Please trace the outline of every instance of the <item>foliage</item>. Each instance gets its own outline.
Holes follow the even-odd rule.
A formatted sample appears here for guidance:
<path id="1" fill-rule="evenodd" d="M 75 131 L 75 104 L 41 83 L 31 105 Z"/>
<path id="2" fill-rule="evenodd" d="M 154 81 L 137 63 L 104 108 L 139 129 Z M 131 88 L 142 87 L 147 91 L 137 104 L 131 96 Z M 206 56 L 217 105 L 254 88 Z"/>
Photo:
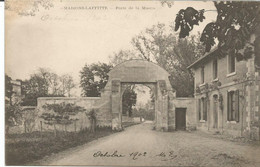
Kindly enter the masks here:
<path id="1" fill-rule="evenodd" d="M 154 120 L 155 116 L 155 112 L 154 109 L 144 108 L 140 108 L 138 109 L 134 109 L 133 112 L 133 117 L 141 117 L 145 119 L 146 120 Z"/>
<path id="2" fill-rule="evenodd" d="M 37 98 L 40 97 L 62 97 L 66 95 L 67 93 L 70 97 L 70 93 L 71 89 L 75 87 L 75 85 L 71 76 L 67 74 L 64 75 L 60 77 L 55 73 L 48 69 L 44 68 L 39 68 L 36 73 L 35 73 L 31 75 L 29 80 L 25 80 L 22 85 L 22 89 L 25 95 L 24 99 L 23 100 L 22 105 L 27 106 L 36 106 L 37 104 Z"/>
<path id="3" fill-rule="evenodd" d="M 67 103 L 67 104 L 63 102 L 64 103 L 56 104 L 47 104 L 42 107 L 48 112 L 43 112 L 45 113 L 41 114 L 40 118 L 44 119 L 45 122 L 43 123 L 50 125 L 60 124 L 65 125 L 72 124 L 73 122 L 78 120 L 78 118 L 72 117 L 78 114 L 80 112 L 84 112 L 85 110 L 84 108 L 71 103 Z"/>
<path id="4" fill-rule="evenodd" d="M 86 112 L 86 114 L 91 122 L 91 129 L 90 127 L 91 131 L 91 132 L 95 132 L 96 130 L 96 123 L 97 117 L 96 119 L 97 112 L 98 110 L 93 108 L 88 112 Z"/>
<path id="5" fill-rule="evenodd" d="M 97 97 L 101 95 L 100 91 L 104 88 L 108 80 L 108 73 L 112 68 L 112 66 L 105 63 L 93 63 L 95 64 L 88 65 L 86 64 L 80 72 L 80 76 L 81 78 L 80 82 L 80 86 L 82 89 L 82 96 L 93 97 Z"/>
<path id="6" fill-rule="evenodd" d="M 136 36 L 132 39 L 132 43 L 134 50 L 119 51 L 118 53 L 114 54 L 114 57 L 110 57 L 110 62 L 113 64 L 127 60 L 137 58 L 142 59 L 153 62 L 159 65 L 170 73 L 170 80 L 172 87 L 176 90 L 178 90 L 176 95 L 179 97 L 193 96 L 194 92 L 193 86 L 194 82 L 194 78 L 190 71 L 187 70 L 187 67 L 197 59 L 204 54 L 205 47 L 200 42 L 198 37 L 200 34 L 189 37 L 182 39 L 178 39 L 174 32 L 173 27 L 169 27 L 164 24 L 158 23 L 160 24 L 154 25 L 150 28 L 145 29 L 145 31 Z"/>
<path id="7" fill-rule="evenodd" d="M 252 43 L 249 41 L 252 33 L 258 34 L 259 29 L 260 17 L 260 3 L 256 2 L 238 1 L 215 1 L 214 4 L 216 8 L 217 12 L 217 17 L 215 22 L 208 23 L 204 29 L 200 39 L 206 47 L 206 51 L 209 52 L 214 45 L 216 44 L 215 40 L 219 41 L 217 45 L 220 52 L 220 56 L 224 56 L 228 53 L 236 56 L 238 61 L 247 59 L 251 57 L 254 52 L 252 46 L 254 46 L 254 42 Z M 197 10 L 193 8 L 189 7 L 185 9 L 180 10 L 176 17 L 175 22 L 175 31 L 180 30 L 180 38 L 188 36 L 194 25 L 198 25 L 200 20 L 201 23 L 204 18 L 204 10 Z"/>
<path id="8" fill-rule="evenodd" d="M 26 109 L 22 111 L 22 119 L 24 123 L 25 128 L 25 132 L 29 132 L 30 133 L 32 132 L 34 128 L 36 123 L 36 119 L 38 116 L 38 111 L 39 113 L 38 109 Z"/>
<path id="9" fill-rule="evenodd" d="M 25 16 L 35 16 L 37 12 L 39 12 L 41 8 L 48 10 L 53 7 L 53 0 L 28 0 L 24 1 L 24 0 L 19 1 L 15 0 L 6 0 L 5 3 L 5 9 L 7 10 L 16 12 L 18 15 Z"/>
<path id="10" fill-rule="evenodd" d="M 14 103 L 16 104 L 9 105 L 5 105 L 5 119 L 6 133 L 8 134 L 10 126 L 11 127 L 16 126 L 21 124 L 22 113 L 22 109 L 19 103 Z"/>
<path id="11" fill-rule="evenodd" d="M 68 97 L 72 96 L 71 95 L 71 89 L 75 88 L 76 86 L 76 85 L 73 80 L 72 76 L 71 76 L 67 74 L 63 75 L 60 77 L 60 78 L 62 90 L 62 95 L 68 94 Z"/>
<path id="12" fill-rule="evenodd" d="M 194 25 L 199 25 L 199 22 L 201 22 L 205 19 L 204 14 L 204 10 L 198 10 L 198 11 L 191 7 L 187 7 L 185 10 L 183 9 L 180 10 L 176 16 L 175 23 L 175 31 L 177 31 L 180 27 L 180 31 L 179 36 L 181 38 L 185 38 L 183 37 L 189 36 L 189 32 L 192 30 Z"/>
<path id="13" fill-rule="evenodd" d="M 123 94 L 122 101 L 123 110 L 123 114 L 129 113 L 128 114 L 128 116 L 131 117 L 132 115 L 132 107 L 136 105 L 137 95 L 135 91 L 134 90 L 134 85 L 132 86 L 127 87 Z"/>
<path id="14" fill-rule="evenodd" d="M 141 58 L 149 61 L 153 61 L 165 69 L 170 73 L 170 80 L 172 87 L 176 90 L 178 90 L 176 94 L 178 97 L 182 97 L 193 96 L 194 88 L 193 90 L 194 79 L 191 72 L 186 68 L 198 58 L 204 54 L 204 48 L 200 42 L 199 43 L 198 35 L 189 37 L 182 39 L 178 39 L 174 33 L 172 27 L 168 27 L 163 24 L 158 24 L 151 27 L 153 28 L 148 28 L 137 36 L 133 38 L 132 43 L 137 53 Z"/>
<path id="15" fill-rule="evenodd" d="M 109 56 L 110 62 L 111 65 L 114 66 L 115 66 L 123 62 L 128 60 L 137 59 L 139 58 L 134 51 L 130 50 L 120 50 L 120 51 L 113 53 L 114 54 Z"/>
<path id="16" fill-rule="evenodd" d="M 93 108 L 92 109 L 91 108 L 89 112 L 86 112 L 86 114 L 90 120 L 96 120 L 96 114 L 98 110 Z"/>
<path id="17" fill-rule="evenodd" d="M 81 89 L 82 87 L 82 96 L 93 97 L 97 97 L 101 95 L 101 91 L 105 86 L 108 81 L 109 75 L 108 77 L 108 73 L 112 68 L 113 67 L 111 64 L 109 65 L 105 63 L 94 63 L 90 65 L 85 65 L 80 73 L 81 78 L 80 85 Z M 127 110 L 131 108 L 130 106 L 133 106 L 134 104 L 131 98 L 131 97 L 133 97 L 128 95 L 132 93 L 133 95 L 135 94 L 135 102 L 136 100 L 136 95 L 133 91 L 126 90 L 127 94 L 126 98 L 125 96 L 125 101 L 123 101 L 123 106 L 128 107 Z M 121 62 L 121 60 L 123 60 L 121 56 L 116 56 L 118 57 L 114 57 L 113 61 L 116 63 L 117 62 Z M 127 52 L 122 52 L 122 54 L 125 54 Z M 130 102 L 127 104 L 125 103 Z"/>
<path id="18" fill-rule="evenodd" d="M 150 61 L 158 62 L 163 61 L 162 56 L 164 57 L 164 56 L 168 55 L 170 51 L 173 47 L 176 42 L 176 38 L 174 34 L 172 32 L 171 27 L 168 27 L 164 24 L 158 23 L 160 24 L 154 25 L 150 28 L 146 28 L 144 32 L 142 32 L 138 35 L 132 39 L 132 44 L 135 49 L 135 50 L 140 58 Z"/>
<path id="19" fill-rule="evenodd" d="M 11 77 L 9 77 L 6 73 L 5 76 L 5 98 L 6 96 L 9 100 L 10 104 L 12 104 L 12 100 L 13 88 L 11 81 L 12 80 Z"/>

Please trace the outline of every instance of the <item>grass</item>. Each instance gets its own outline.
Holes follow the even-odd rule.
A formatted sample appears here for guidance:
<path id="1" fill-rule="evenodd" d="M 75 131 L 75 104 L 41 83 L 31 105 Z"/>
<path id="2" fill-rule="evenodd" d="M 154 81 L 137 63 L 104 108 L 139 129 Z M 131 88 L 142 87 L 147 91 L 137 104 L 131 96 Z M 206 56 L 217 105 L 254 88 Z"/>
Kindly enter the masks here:
<path id="1" fill-rule="evenodd" d="M 84 144 L 94 140 L 114 133 L 111 129 L 111 127 L 98 127 L 96 133 L 90 133 L 89 131 L 73 132 L 58 132 L 56 138 L 53 132 L 35 132 L 24 134 L 12 134 L 6 135 L 6 148 L 5 152 L 6 158 L 6 165 L 11 165 L 16 166 L 24 165 L 26 164 L 42 158 L 53 153 L 57 153 L 66 149 Z"/>

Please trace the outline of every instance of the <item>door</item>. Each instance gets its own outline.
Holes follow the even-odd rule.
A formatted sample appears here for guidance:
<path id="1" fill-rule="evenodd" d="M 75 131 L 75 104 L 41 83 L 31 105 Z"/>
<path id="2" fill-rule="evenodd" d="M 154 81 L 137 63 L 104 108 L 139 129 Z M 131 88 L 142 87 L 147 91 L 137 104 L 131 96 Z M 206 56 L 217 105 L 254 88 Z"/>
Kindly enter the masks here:
<path id="1" fill-rule="evenodd" d="M 175 114 L 176 130 L 185 130 L 186 128 L 186 108 L 176 108 Z"/>
<path id="2" fill-rule="evenodd" d="M 213 97 L 213 104 L 214 102 L 213 109 L 213 128 L 218 128 L 218 97 L 219 96 L 215 95 Z"/>

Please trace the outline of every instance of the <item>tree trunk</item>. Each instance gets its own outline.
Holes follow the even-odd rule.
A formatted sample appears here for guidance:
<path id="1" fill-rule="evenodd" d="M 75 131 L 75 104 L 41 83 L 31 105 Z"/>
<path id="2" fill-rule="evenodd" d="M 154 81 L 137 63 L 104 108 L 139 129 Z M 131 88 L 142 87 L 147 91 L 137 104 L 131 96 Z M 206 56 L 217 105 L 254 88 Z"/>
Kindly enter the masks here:
<path id="1" fill-rule="evenodd" d="M 26 133 L 27 132 L 26 123 L 25 121 L 24 123 L 24 133 Z"/>
<path id="2" fill-rule="evenodd" d="M 56 127 L 54 123 L 54 135 L 56 138 L 57 134 Z"/>
<path id="3" fill-rule="evenodd" d="M 96 119 L 93 119 L 93 131 L 95 134 L 96 130 Z"/>
<path id="4" fill-rule="evenodd" d="M 42 133 L 42 121 L 40 121 L 40 130 Z"/>
<path id="5" fill-rule="evenodd" d="M 96 129 L 96 120 L 94 119 L 92 119 L 91 124 L 91 132 L 94 133 L 95 133 Z"/>
<path id="6" fill-rule="evenodd" d="M 76 119 L 74 122 L 74 129 L 76 133 Z"/>

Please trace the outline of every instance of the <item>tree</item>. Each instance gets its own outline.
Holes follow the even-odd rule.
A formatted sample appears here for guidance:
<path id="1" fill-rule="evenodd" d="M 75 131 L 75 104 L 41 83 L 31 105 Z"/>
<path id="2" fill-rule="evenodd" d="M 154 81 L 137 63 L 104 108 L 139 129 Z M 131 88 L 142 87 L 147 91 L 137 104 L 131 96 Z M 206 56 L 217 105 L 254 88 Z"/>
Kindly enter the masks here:
<path id="1" fill-rule="evenodd" d="M 178 39 L 175 34 L 172 27 L 168 27 L 164 24 L 158 24 L 148 28 L 137 36 L 133 38 L 132 43 L 137 53 L 141 58 L 149 61 L 153 61 L 165 69 L 170 73 L 170 80 L 172 87 L 176 90 L 178 90 L 176 94 L 178 97 L 182 97 L 193 96 L 193 89 L 194 79 L 190 71 L 187 70 L 187 67 L 198 58 L 204 54 L 204 48 L 195 35 L 182 39 Z"/>
<path id="2" fill-rule="evenodd" d="M 159 23 L 156 25 L 154 25 L 150 28 L 146 28 L 145 31 L 134 37 L 131 42 L 138 56 L 142 59 L 159 63 L 160 61 L 166 61 L 161 57 L 167 55 L 173 47 L 177 40 L 175 36 L 172 32 L 171 27 L 167 27 L 165 24 Z M 163 64 L 162 62 L 160 63 Z"/>
<path id="3" fill-rule="evenodd" d="M 82 96 L 93 97 L 97 97 L 101 95 L 100 91 L 104 88 L 108 80 L 108 72 L 112 69 L 112 65 L 109 65 L 105 63 L 93 63 L 95 64 L 88 65 L 86 64 L 80 72 L 80 76 L 81 78 L 80 82 L 80 86 L 82 89 Z"/>
<path id="4" fill-rule="evenodd" d="M 73 80 L 72 76 L 71 76 L 67 74 L 63 75 L 60 77 L 60 78 L 62 89 L 62 93 L 63 95 L 67 94 L 69 98 L 71 95 L 71 89 L 75 88 L 76 86 L 76 85 Z"/>
<path id="5" fill-rule="evenodd" d="M 35 16 L 38 11 L 42 8 L 46 10 L 49 10 L 52 6 L 53 8 L 53 1 L 51 0 L 39 0 L 21 1 L 22 2 L 15 0 L 6 0 L 5 3 L 5 9 L 8 10 L 16 12 L 18 15 L 25 16 Z"/>
<path id="6" fill-rule="evenodd" d="M 65 96 L 65 93 L 68 93 L 70 96 L 70 91 L 75 85 L 71 76 L 67 75 L 65 75 L 61 77 L 49 69 L 43 68 L 39 68 L 36 73 L 32 74 L 29 79 L 24 81 L 22 85 L 22 89 L 25 95 L 23 99 L 22 105 L 30 105 L 34 106 L 37 105 L 37 98 L 40 97 L 56 97 Z"/>
<path id="7" fill-rule="evenodd" d="M 90 130 L 93 134 L 94 133 L 96 132 L 96 122 L 97 118 L 96 117 L 97 109 L 92 108 L 92 109 L 89 110 L 91 111 L 85 112 L 86 116 L 88 116 L 89 120 L 91 121 L 91 125 Z"/>
<path id="8" fill-rule="evenodd" d="M 80 82 L 80 86 L 82 89 L 82 96 L 93 97 L 97 97 L 101 95 L 101 91 L 105 86 L 108 81 L 108 73 L 112 68 L 113 67 L 110 63 L 110 65 L 103 63 L 94 63 L 90 65 L 85 65 L 80 73 L 81 80 Z M 132 89 L 126 89 L 124 95 L 125 93 L 123 100 L 123 111 L 126 107 L 127 108 L 126 110 L 132 112 L 130 111 L 132 107 L 133 106 L 134 106 L 136 102 L 136 94 L 133 89 L 133 86 Z M 117 56 L 119 57 L 114 57 L 113 60 L 114 62 L 121 63 L 121 61 L 123 57 Z M 128 52 L 122 52 L 119 54 L 124 54 Z"/>
<path id="9" fill-rule="evenodd" d="M 174 31 L 174 27 L 164 25 L 166 24 L 158 23 L 160 24 L 154 25 L 150 28 L 145 29 L 145 31 L 134 37 L 131 42 L 135 50 L 118 51 L 120 52 L 114 54 L 113 58 L 111 55 L 110 60 L 111 64 L 116 64 L 128 60 L 136 58 L 142 59 L 153 62 L 159 65 L 168 71 L 170 75 L 170 80 L 172 87 L 176 90 L 178 90 L 176 94 L 178 97 L 182 97 L 193 96 L 194 92 L 193 88 L 194 80 L 193 76 L 189 70 L 186 70 L 188 66 L 205 53 L 205 48 L 199 40 L 198 35 L 192 35 L 191 37 L 187 37 L 183 39 L 178 39 Z"/>
<path id="10" fill-rule="evenodd" d="M 130 118 L 132 115 L 132 107 L 136 105 L 137 95 L 135 91 L 134 90 L 135 85 L 130 85 L 132 86 L 128 86 L 124 92 L 123 94 L 122 101 L 123 110 L 123 114 L 127 114 Z"/>
<path id="11" fill-rule="evenodd" d="M 21 118 L 24 126 L 24 131 L 25 133 L 29 132 L 29 133 L 33 131 L 34 128 L 36 123 L 36 119 L 38 116 L 39 111 L 36 109 L 24 109 L 22 112 Z"/>
<path id="12" fill-rule="evenodd" d="M 47 76 L 46 80 L 47 78 L 48 88 L 48 94 L 57 95 L 61 95 L 62 93 L 60 87 L 60 81 L 59 83 L 60 79 L 59 76 L 55 73 L 50 72 L 46 74 L 48 75 Z"/>
<path id="13" fill-rule="evenodd" d="M 110 63 L 113 67 L 125 61 L 135 59 L 140 59 L 140 57 L 136 55 L 136 52 L 132 50 L 120 50 L 120 51 L 113 53 L 114 54 L 109 56 L 110 62 Z"/>
<path id="14" fill-rule="evenodd" d="M 8 134 L 9 132 L 9 128 L 15 126 L 19 126 L 17 125 L 21 124 L 22 113 L 22 109 L 19 103 L 14 103 L 16 104 L 9 105 L 5 105 L 5 133 Z"/>
<path id="15" fill-rule="evenodd" d="M 80 112 L 84 112 L 85 110 L 84 108 L 71 103 L 67 103 L 67 104 L 63 102 L 64 103 L 56 104 L 47 104 L 42 107 L 46 110 L 45 111 L 40 117 L 41 118 L 45 121 L 44 123 L 49 125 L 53 125 L 54 127 L 54 131 L 55 137 L 57 132 L 56 126 L 57 124 L 65 126 L 65 132 L 66 130 L 66 126 L 73 123 L 74 122 L 78 120 L 78 118 L 72 117 L 78 114 Z"/>
<path id="16" fill-rule="evenodd" d="M 260 40 L 259 36 L 260 26 L 260 2 L 234 1 L 214 1 L 217 13 L 216 21 L 207 24 L 202 33 L 200 40 L 204 44 L 206 48 L 206 52 L 209 52 L 214 45 L 216 45 L 216 39 L 218 43 L 217 46 L 219 51 L 219 55 L 222 56 L 229 54 L 235 55 L 238 61 L 245 60 L 249 59 L 255 52 L 256 58 L 255 65 L 260 68 L 260 64 L 259 51 L 259 47 L 256 47 Z M 180 33 L 179 37 L 182 38 L 188 36 L 194 25 L 197 25 L 205 19 L 204 13 L 209 11 L 203 10 L 197 10 L 191 7 L 187 7 L 189 8 L 179 10 L 175 20 L 175 31 L 178 31 L 180 28 Z M 251 34 L 257 35 L 253 42 L 250 41 Z"/>
<path id="17" fill-rule="evenodd" d="M 9 77 L 6 73 L 5 76 L 5 97 L 8 98 L 10 106 L 11 104 L 12 106 L 12 101 L 13 87 L 11 81 L 12 80 L 11 77 Z"/>

